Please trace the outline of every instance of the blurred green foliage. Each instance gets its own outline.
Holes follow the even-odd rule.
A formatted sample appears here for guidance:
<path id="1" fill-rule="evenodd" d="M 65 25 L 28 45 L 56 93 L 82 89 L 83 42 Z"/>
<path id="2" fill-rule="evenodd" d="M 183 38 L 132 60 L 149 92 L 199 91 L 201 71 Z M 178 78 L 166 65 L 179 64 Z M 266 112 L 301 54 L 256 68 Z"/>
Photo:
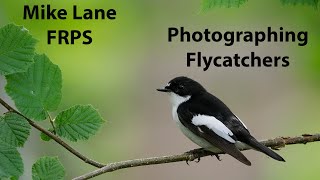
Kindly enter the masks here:
<path id="1" fill-rule="evenodd" d="M 249 0 L 202 0 L 202 11 L 208 11 L 213 9 L 214 8 L 225 7 L 227 8 L 236 7 L 240 8 L 239 7 L 244 4 Z M 316 9 L 318 8 L 319 4 L 319 0 L 280 0 L 283 5 L 291 5 L 295 6 L 300 5 L 305 5 L 313 7 Z"/>
<path id="2" fill-rule="evenodd" d="M 281 0 L 282 4 L 287 5 L 295 5 L 293 6 L 300 5 L 305 5 L 314 7 L 316 10 L 319 4 L 319 0 Z"/>
<path id="3" fill-rule="evenodd" d="M 202 10 L 204 11 L 208 11 L 216 7 L 225 7 L 229 8 L 234 7 L 239 7 L 243 4 L 247 2 L 249 0 L 202 0 Z"/>

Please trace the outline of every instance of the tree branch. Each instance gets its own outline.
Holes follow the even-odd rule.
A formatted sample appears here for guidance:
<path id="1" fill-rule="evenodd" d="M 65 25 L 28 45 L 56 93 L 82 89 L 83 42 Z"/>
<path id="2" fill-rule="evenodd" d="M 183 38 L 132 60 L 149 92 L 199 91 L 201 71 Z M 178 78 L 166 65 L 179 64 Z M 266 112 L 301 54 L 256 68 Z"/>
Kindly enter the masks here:
<path id="1" fill-rule="evenodd" d="M 110 163 L 103 167 L 78 177 L 77 177 L 72 180 L 82 180 L 89 179 L 95 177 L 104 173 L 110 172 L 122 169 L 135 167 L 152 165 L 170 163 L 182 161 L 192 161 L 199 158 L 211 155 L 225 154 L 221 151 L 213 152 L 206 151 L 203 149 L 196 149 L 179 155 L 171 155 L 169 156 L 155 157 L 138 159 L 123 161 L 112 163 Z M 304 144 L 317 141 L 320 141 L 320 134 L 312 134 L 314 135 L 306 134 L 301 135 L 303 136 L 289 137 L 281 137 L 269 140 L 261 141 L 261 143 L 276 150 L 285 147 L 285 145 L 299 144 Z M 245 146 L 241 151 L 251 149 L 249 146 Z"/>
<path id="2" fill-rule="evenodd" d="M 85 156 L 70 146 L 57 136 L 45 129 L 40 126 L 33 121 L 16 110 L 0 98 L 0 104 L 5 107 L 8 111 L 16 113 L 25 118 L 31 126 L 42 132 L 51 138 L 70 152 L 77 157 L 87 163 L 93 166 L 100 168 L 96 170 L 75 178 L 72 180 L 80 180 L 89 179 L 105 173 L 127 168 L 160 164 L 170 163 L 182 161 L 192 161 L 199 158 L 211 155 L 225 154 L 222 151 L 210 152 L 203 149 L 202 148 L 193 150 L 182 154 L 158 157 L 145 158 L 116 162 L 105 165 L 90 159 Z M 320 134 L 312 134 L 314 135 L 306 134 L 302 134 L 304 135 L 293 137 L 281 137 L 269 140 L 261 141 L 261 143 L 276 150 L 285 147 L 285 145 L 299 144 L 306 144 L 311 142 L 320 141 Z M 251 146 L 246 146 L 240 151 L 251 149 Z"/>
<path id="3" fill-rule="evenodd" d="M 30 119 L 19 112 L 12 107 L 8 104 L 2 99 L 0 97 L 0 104 L 5 107 L 8 111 L 18 114 L 23 117 L 27 120 L 29 124 L 38 130 L 42 132 L 48 136 L 66 149 L 74 155 L 86 163 L 99 168 L 104 167 L 104 164 L 102 164 L 93 160 L 88 158 L 76 150 L 66 143 L 61 139 L 60 138 L 49 131 L 43 128 Z"/>

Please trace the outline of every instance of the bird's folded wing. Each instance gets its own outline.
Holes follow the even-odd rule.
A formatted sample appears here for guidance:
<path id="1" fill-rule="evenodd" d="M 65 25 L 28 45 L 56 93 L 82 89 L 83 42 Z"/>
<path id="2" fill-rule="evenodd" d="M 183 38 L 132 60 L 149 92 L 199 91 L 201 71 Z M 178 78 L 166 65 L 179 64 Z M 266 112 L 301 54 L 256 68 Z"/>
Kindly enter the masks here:
<path id="1" fill-rule="evenodd" d="M 204 125 L 200 125 L 202 126 L 198 126 L 198 129 L 202 131 L 198 133 L 200 134 L 199 135 L 214 146 L 218 148 L 228 154 L 232 156 L 241 162 L 245 164 L 250 166 L 251 164 L 251 163 L 237 148 L 235 144 L 228 141 L 218 135 L 212 130 L 206 126 Z"/>
<path id="2" fill-rule="evenodd" d="M 212 116 L 195 115 L 183 106 L 178 107 L 178 113 L 179 119 L 183 125 L 195 134 L 201 137 L 214 146 L 218 148 L 224 152 L 232 156 L 241 162 L 247 165 L 251 165 L 250 161 L 238 150 L 235 144 L 236 140 L 237 140 L 230 129 L 229 129 L 220 121 L 216 119 Z"/>
<path id="3" fill-rule="evenodd" d="M 199 127 L 203 126 L 206 127 L 222 138 L 231 143 L 235 143 L 236 142 L 236 138 L 233 134 L 231 130 L 227 127 L 220 121 L 213 116 L 205 115 L 197 115 L 192 117 L 191 123 L 196 126 Z"/>

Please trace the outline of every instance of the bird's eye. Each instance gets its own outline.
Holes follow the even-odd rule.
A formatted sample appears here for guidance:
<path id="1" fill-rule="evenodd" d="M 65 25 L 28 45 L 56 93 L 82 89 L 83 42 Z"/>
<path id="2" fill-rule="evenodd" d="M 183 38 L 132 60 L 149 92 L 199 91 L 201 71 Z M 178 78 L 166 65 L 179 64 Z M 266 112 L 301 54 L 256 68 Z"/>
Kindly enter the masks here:
<path id="1" fill-rule="evenodd" d="M 184 86 L 183 85 L 179 85 L 178 88 L 179 90 L 183 90 L 184 88 Z"/>

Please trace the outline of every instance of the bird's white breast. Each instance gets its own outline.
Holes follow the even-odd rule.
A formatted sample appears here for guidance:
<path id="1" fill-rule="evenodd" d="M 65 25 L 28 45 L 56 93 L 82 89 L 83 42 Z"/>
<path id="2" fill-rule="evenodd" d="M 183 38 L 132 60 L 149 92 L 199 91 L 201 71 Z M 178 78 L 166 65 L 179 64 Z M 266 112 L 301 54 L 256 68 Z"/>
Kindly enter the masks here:
<path id="1" fill-rule="evenodd" d="M 172 106 L 172 113 L 173 119 L 176 123 L 185 136 L 186 136 L 192 141 L 201 147 L 206 148 L 214 148 L 211 144 L 204 139 L 196 135 L 183 125 L 180 121 L 178 116 L 177 111 L 178 108 L 181 103 L 185 102 L 191 98 L 191 96 L 182 97 L 177 95 L 176 94 L 171 92 L 170 95 L 170 99 Z"/>
<path id="2" fill-rule="evenodd" d="M 170 92 L 170 101 L 172 105 L 173 109 L 177 110 L 178 106 L 184 102 L 185 102 L 191 98 L 191 96 L 184 96 L 186 97 L 180 96 L 172 92 Z"/>

